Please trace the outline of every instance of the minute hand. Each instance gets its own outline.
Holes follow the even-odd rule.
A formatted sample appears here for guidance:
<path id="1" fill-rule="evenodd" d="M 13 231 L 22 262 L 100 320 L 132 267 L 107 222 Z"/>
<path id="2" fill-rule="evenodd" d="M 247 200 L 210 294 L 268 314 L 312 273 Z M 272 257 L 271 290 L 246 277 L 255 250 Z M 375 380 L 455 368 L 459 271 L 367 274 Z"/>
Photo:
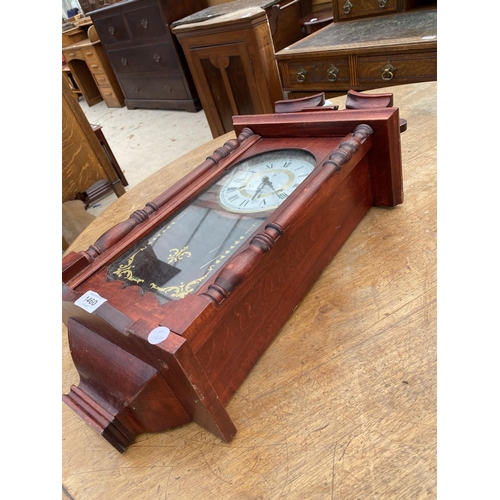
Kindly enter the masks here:
<path id="1" fill-rule="evenodd" d="M 280 197 L 280 194 L 277 192 L 272 184 L 272 183 L 267 177 L 263 180 L 263 184 L 264 183 L 269 186 L 278 197 Z M 282 193 L 285 191 L 281 190 Z"/>

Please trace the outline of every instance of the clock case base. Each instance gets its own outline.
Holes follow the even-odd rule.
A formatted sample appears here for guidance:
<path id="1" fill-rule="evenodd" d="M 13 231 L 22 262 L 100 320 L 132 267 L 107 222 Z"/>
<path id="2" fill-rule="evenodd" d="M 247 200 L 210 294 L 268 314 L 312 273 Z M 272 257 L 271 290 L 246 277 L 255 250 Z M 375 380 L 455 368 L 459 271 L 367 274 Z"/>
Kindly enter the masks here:
<path id="1" fill-rule="evenodd" d="M 85 252 L 71 252 L 63 258 L 63 321 L 67 326 L 70 351 L 81 380 L 62 399 L 79 416 L 122 453 L 140 433 L 161 432 L 194 421 L 227 443 L 235 436 L 236 428 L 224 407 L 300 302 L 372 205 L 391 207 L 403 202 L 399 112 L 395 107 L 335 111 L 331 110 L 234 117 L 234 128 L 242 149 L 262 138 L 293 143 L 294 139 L 326 137 L 341 138 L 340 144 L 323 162 L 317 175 L 301 190 L 297 189 L 279 209 L 270 216 L 245 247 L 231 259 L 200 292 L 163 306 L 150 293 L 140 296 L 136 287 L 125 287 L 118 281 L 106 283 L 106 301 L 91 314 L 74 302 L 99 282 L 98 271 L 118 253 L 145 234 L 153 225 L 152 219 L 163 220 L 173 211 L 174 199 L 192 196 L 185 193 L 207 170 L 205 164 L 211 160 L 220 172 L 235 153 L 218 150 L 188 176 L 148 205 L 157 207 L 154 216 L 134 213 L 131 218 L 108 231 Z M 158 325 L 171 329 L 167 339 L 156 345 L 148 341 L 149 334 Z"/>

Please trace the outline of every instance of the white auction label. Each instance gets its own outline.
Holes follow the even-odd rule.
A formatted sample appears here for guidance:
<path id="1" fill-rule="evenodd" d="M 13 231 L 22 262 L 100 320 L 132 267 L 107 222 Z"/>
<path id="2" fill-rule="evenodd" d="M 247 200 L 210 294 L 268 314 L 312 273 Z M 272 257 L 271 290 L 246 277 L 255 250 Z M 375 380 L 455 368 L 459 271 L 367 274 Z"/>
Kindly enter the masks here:
<path id="1" fill-rule="evenodd" d="M 169 328 L 162 326 L 160 326 L 155 328 L 150 332 L 148 336 L 148 340 L 150 344 L 158 344 L 168 338 L 170 332 Z"/>
<path id="2" fill-rule="evenodd" d="M 75 306 L 76 305 L 87 311 L 91 313 L 95 311 L 102 304 L 107 301 L 107 300 L 95 292 L 91 291 L 87 291 L 85 294 L 75 301 Z"/>

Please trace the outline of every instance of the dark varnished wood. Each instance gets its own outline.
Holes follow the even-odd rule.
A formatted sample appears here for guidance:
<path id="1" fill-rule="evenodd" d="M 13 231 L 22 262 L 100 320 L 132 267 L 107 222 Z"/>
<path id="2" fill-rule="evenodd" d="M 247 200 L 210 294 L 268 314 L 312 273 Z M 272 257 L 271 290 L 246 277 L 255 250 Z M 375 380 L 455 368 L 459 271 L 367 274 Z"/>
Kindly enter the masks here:
<path id="1" fill-rule="evenodd" d="M 190 174 L 121 223 L 109 230 L 85 251 L 68 253 L 63 259 L 63 316 L 75 365 L 80 374 L 80 384 L 63 397 L 65 402 L 84 420 L 120 451 L 124 451 L 139 433 L 164 431 L 192 420 L 225 441 L 231 441 L 236 431 L 225 406 L 298 304 L 372 205 L 395 206 L 402 202 L 402 174 L 398 108 L 291 113 L 276 115 L 240 116 L 233 118 L 237 139 L 228 141 Z M 246 244 L 194 294 L 161 305 L 151 292 L 142 294 L 138 286 L 123 287 L 122 281 L 106 281 L 107 267 L 116 257 L 188 202 L 236 161 L 271 148 L 300 147 L 315 153 L 317 163 L 313 173 L 255 231 Z M 74 304 L 89 289 L 98 293 L 107 300 L 91 314 Z M 150 344 L 148 334 L 159 325 L 169 328 L 170 335 L 159 344 Z"/>
<path id="2" fill-rule="evenodd" d="M 90 15 L 125 98 L 124 102 L 129 109 L 142 108 L 176 109 L 194 112 L 199 111 L 201 107 L 195 87 L 180 46 L 170 30 L 171 23 L 206 7 L 206 0 L 188 0 L 181 2 L 166 0 L 128 0 L 110 4 L 91 11 Z"/>

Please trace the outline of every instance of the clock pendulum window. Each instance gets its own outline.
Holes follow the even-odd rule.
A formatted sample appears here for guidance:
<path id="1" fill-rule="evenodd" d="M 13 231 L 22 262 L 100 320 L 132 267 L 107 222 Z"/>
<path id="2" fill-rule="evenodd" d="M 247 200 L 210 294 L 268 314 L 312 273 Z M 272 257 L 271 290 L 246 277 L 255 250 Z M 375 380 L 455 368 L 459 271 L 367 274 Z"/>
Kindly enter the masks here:
<path id="1" fill-rule="evenodd" d="M 357 92 L 347 100 L 358 109 L 311 111 L 233 117 L 236 139 L 229 140 L 193 171 L 129 218 L 106 232 L 85 251 L 72 252 L 63 257 L 63 319 L 67 326 L 70 350 L 81 381 L 62 398 L 71 408 L 119 451 L 124 451 L 140 432 L 161 432 L 193 420 L 225 441 L 231 441 L 236 430 L 224 407 L 328 263 L 372 205 L 395 206 L 403 201 L 399 114 L 391 99 L 379 107 L 372 97 L 366 110 Z"/>

